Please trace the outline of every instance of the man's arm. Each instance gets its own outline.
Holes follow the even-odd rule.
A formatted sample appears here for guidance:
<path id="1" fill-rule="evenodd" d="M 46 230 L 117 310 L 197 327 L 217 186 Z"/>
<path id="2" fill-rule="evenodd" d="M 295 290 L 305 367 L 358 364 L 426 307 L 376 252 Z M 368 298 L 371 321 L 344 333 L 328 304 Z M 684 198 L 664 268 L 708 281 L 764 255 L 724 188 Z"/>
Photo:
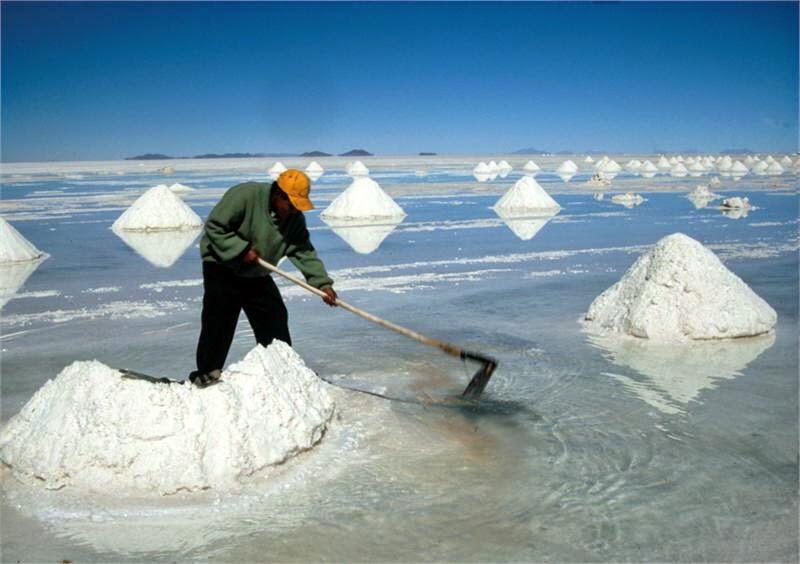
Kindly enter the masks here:
<path id="1" fill-rule="evenodd" d="M 211 249 L 218 258 L 223 262 L 231 261 L 243 255 L 249 248 L 251 243 L 239 236 L 238 231 L 244 216 L 246 200 L 234 186 L 226 192 L 222 198 L 212 210 L 205 224 L 205 228 Z"/>
<path id="2" fill-rule="evenodd" d="M 333 281 L 328 275 L 323 263 L 319 258 L 310 240 L 310 236 L 306 225 L 304 216 L 300 215 L 290 234 L 289 246 L 286 255 L 304 276 L 307 282 L 311 285 L 324 291 L 333 286 Z"/>

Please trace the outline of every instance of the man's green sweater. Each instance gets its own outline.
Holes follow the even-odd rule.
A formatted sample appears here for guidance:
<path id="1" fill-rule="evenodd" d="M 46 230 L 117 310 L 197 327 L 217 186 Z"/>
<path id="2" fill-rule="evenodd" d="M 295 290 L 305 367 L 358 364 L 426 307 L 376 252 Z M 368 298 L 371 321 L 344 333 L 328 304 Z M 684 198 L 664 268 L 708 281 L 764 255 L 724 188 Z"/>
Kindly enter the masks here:
<path id="1" fill-rule="evenodd" d="M 241 261 L 242 255 L 251 247 L 266 261 L 275 264 L 285 255 L 301 271 L 310 285 L 321 289 L 332 286 L 333 282 L 311 243 L 304 216 L 300 211 L 290 215 L 283 225 L 279 225 L 278 219 L 269 208 L 271 184 L 258 182 L 246 182 L 229 188 L 210 213 L 205 225 L 205 233 L 200 244 L 202 261 L 221 263 L 234 270 L 237 275 L 245 277 L 257 277 L 269 275 L 268 271 L 256 263 L 247 264 Z"/>

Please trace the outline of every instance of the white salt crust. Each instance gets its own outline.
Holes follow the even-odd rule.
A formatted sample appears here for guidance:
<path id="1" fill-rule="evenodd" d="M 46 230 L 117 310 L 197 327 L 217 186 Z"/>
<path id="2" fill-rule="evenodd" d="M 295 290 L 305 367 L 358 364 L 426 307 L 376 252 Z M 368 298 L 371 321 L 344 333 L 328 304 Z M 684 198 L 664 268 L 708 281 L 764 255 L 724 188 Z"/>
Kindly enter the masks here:
<path id="1" fill-rule="evenodd" d="M 349 219 L 359 219 L 371 221 L 386 219 L 401 219 L 406 215 L 400 206 L 387 194 L 381 188 L 378 183 L 368 177 L 360 177 L 354 179 L 348 188 L 333 200 L 326 210 L 322 212 L 321 217 L 326 218 Z"/>
<path id="2" fill-rule="evenodd" d="M 548 194 L 535 179 L 529 176 L 524 176 L 516 182 L 494 206 L 495 209 L 515 211 L 534 210 L 556 210 L 560 209 L 560 205 Z"/>
<path id="3" fill-rule="evenodd" d="M 31 243 L 4 219 L 0 216 L 0 264 L 33 261 L 46 256 L 43 252 L 38 249 Z"/>
<path id="4" fill-rule="evenodd" d="M 623 334 L 660 341 L 681 341 L 730 338 L 753 336 L 766 333 L 772 330 L 777 320 L 777 313 L 738 277 L 725 267 L 715 254 L 693 239 L 679 232 L 660 240 L 647 252 L 640 257 L 618 282 L 604 292 L 593 301 L 585 317 L 587 327 L 594 330 Z"/>
<path id="5" fill-rule="evenodd" d="M 221 382 L 203 390 L 188 384 L 164 384 L 122 378 L 119 372 L 97 361 L 74 362 L 42 387 L 0 433 L 0 460 L 22 481 L 52 489 L 68 488 L 120 495 L 162 495 L 206 489 L 235 490 L 243 479 L 282 463 L 320 441 L 334 412 L 334 404 L 324 384 L 286 343 L 276 341 L 267 348 L 257 346 L 241 361 L 224 370 Z"/>
<path id="6" fill-rule="evenodd" d="M 129 230 L 148 231 L 186 229 L 202 226 L 203 222 L 201 218 L 171 190 L 165 185 L 158 185 L 148 190 L 143 194 L 113 223 L 112 228 L 116 230 Z"/>

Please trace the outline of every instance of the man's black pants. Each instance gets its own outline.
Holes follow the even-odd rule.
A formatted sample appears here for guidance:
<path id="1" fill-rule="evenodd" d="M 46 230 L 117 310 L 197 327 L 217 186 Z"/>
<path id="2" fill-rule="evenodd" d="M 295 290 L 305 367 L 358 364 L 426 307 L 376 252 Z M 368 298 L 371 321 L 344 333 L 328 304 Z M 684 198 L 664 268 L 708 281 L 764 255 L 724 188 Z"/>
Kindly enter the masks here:
<path id="1" fill-rule="evenodd" d="M 255 334 L 256 341 L 264 347 L 277 338 L 291 345 L 291 341 L 288 328 L 288 314 L 276 284 L 270 276 L 251 278 L 237 276 L 231 269 L 217 263 L 203 262 L 203 272 L 204 294 L 201 321 L 201 331 L 196 352 L 197 368 L 202 374 L 217 369 L 222 370 L 232 342 L 241 310 L 243 309 Z"/>

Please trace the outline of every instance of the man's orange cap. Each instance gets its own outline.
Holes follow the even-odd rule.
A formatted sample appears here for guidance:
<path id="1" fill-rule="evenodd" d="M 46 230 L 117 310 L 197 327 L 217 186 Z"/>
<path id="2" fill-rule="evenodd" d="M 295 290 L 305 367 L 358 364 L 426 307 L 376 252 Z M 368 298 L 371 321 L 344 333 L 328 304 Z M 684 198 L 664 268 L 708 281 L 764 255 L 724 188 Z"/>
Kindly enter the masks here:
<path id="1" fill-rule="evenodd" d="M 299 170 L 295 169 L 288 169 L 281 174 L 276 181 L 278 185 L 288 196 L 291 202 L 295 208 L 301 211 L 307 211 L 313 209 L 313 205 L 308 197 L 310 192 L 310 181 L 306 174 Z"/>

